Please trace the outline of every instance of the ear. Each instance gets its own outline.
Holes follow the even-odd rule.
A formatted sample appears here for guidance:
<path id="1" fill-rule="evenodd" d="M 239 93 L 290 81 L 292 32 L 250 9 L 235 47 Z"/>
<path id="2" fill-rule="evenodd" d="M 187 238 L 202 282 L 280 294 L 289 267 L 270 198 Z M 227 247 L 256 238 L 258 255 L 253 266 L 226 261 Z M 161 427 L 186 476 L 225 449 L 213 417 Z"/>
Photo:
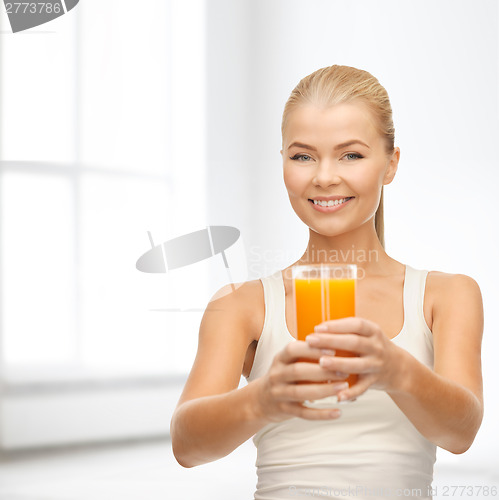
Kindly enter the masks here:
<path id="1" fill-rule="evenodd" d="M 400 157 L 400 148 L 396 147 L 388 163 L 386 171 L 383 180 L 384 185 L 390 184 L 395 176 L 397 170 Z"/>

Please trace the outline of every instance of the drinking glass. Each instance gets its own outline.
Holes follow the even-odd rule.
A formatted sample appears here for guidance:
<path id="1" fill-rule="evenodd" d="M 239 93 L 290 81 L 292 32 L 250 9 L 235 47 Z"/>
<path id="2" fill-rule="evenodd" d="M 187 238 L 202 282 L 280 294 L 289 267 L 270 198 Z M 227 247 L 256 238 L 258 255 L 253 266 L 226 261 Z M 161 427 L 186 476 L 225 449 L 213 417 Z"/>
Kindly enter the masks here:
<path id="1" fill-rule="evenodd" d="M 307 335 L 314 333 L 314 327 L 325 321 L 347 317 L 355 316 L 355 293 L 357 274 L 357 266 L 353 264 L 327 264 L 296 265 L 292 269 L 293 295 L 294 297 L 297 340 L 305 340 Z M 311 407 L 331 407 L 338 404 L 337 396 L 331 396 L 319 400 L 311 401 L 305 401 L 305 405 Z M 335 356 L 346 357 L 352 357 L 358 355 L 349 351 L 335 349 Z M 358 379 L 358 374 L 350 374 L 346 380 L 351 387 Z M 304 359 L 300 361 L 316 362 L 309 359 Z"/>

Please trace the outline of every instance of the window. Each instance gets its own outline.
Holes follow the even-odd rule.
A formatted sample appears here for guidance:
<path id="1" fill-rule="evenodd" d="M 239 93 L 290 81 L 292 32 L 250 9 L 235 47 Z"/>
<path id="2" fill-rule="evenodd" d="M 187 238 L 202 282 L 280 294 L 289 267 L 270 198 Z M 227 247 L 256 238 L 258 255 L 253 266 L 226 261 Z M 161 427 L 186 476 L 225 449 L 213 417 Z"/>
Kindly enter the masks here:
<path id="1" fill-rule="evenodd" d="M 8 34 L 6 15 L 2 13 L 0 132 L 0 219 L 1 319 L 2 362 L 8 371 L 76 368 L 161 374 L 188 371 L 194 355 L 201 311 L 181 315 L 166 311 L 179 297 L 165 274 L 144 274 L 135 269 L 135 262 L 151 245 L 146 231 L 150 231 L 156 243 L 205 226 L 205 211 L 179 210 L 182 193 L 188 192 L 204 207 L 204 12 L 200 1 L 147 0 L 138 4 L 129 0 L 101 2 L 97 8 L 90 2 L 80 2 L 75 9 L 47 24 L 25 32 Z M 206 273 L 201 269 L 197 276 L 200 291 L 205 290 Z M 181 322 L 184 336 L 175 335 Z"/>

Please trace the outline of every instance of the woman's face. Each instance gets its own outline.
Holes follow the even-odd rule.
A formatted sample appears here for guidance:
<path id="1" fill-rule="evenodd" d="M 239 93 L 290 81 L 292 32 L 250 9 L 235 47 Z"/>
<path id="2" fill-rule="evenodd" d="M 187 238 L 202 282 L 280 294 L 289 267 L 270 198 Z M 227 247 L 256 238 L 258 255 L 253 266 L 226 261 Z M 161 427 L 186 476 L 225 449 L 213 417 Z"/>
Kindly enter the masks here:
<path id="1" fill-rule="evenodd" d="M 385 140 L 376 130 L 371 113 L 362 103 L 343 103 L 325 109 L 314 105 L 301 105 L 293 109 L 289 114 L 283 137 L 283 176 L 292 207 L 303 222 L 316 233 L 332 236 L 354 230 L 374 217 L 380 198 L 382 185 L 390 183 L 395 175 L 400 153 L 398 147 L 392 156 L 387 156 L 385 149 Z M 338 200 L 335 205 L 325 207 L 314 204 L 313 200 L 327 200 Z"/>

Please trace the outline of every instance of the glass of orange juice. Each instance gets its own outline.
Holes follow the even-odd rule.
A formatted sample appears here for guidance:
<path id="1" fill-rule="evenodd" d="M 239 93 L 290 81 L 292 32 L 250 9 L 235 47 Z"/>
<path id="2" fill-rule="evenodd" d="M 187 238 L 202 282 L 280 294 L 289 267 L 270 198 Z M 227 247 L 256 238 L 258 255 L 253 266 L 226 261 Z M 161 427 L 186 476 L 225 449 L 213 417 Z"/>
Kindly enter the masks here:
<path id="1" fill-rule="evenodd" d="M 314 332 L 314 327 L 325 321 L 347 317 L 355 316 L 355 293 L 357 274 L 357 266 L 353 264 L 326 264 L 299 265 L 292 268 L 292 277 L 297 335 L 297 340 L 305 340 L 306 336 Z M 312 407 L 329 407 L 337 404 L 337 396 L 332 396 L 314 401 L 306 401 L 304 405 Z M 350 357 L 357 356 L 353 352 L 336 349 L 336 356 Z M 350 374 L 346 380 L 350 386 L 357 382 L 358 374 Z M 304 359 L 300 361 L 316 362 L 309 359 Z"/>

